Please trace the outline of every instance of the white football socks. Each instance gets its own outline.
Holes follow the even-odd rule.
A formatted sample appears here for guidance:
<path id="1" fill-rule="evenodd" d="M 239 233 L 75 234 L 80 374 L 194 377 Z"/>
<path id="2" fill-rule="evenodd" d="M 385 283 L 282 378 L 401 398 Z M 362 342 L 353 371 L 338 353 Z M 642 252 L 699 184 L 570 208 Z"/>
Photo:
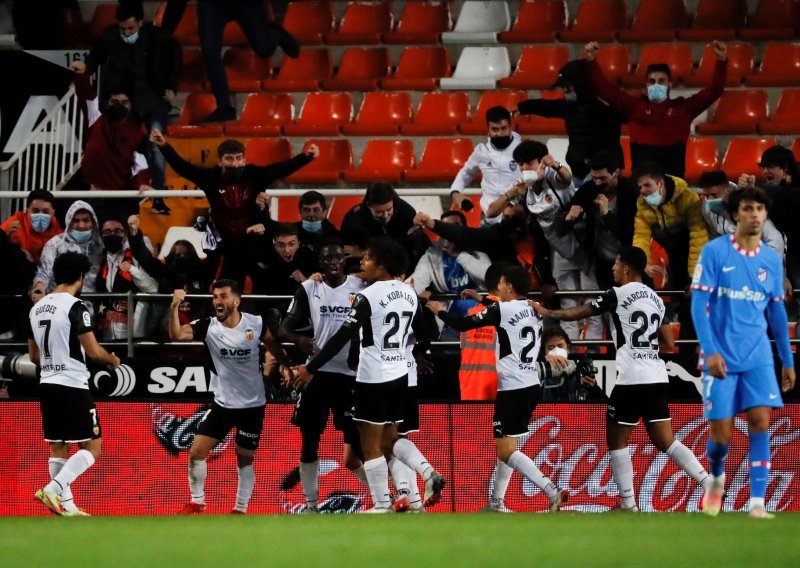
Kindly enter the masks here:
<path id="1" fill-rule="evenodd" d="M 191 502 L 198 504 L 205 505 L 204 492 L 204 486 L 207 475 L 207 465 L 206 460 L 195 460 L 189 459 L 189 481 L 191 493 Z"/>
<path id="2" fill-rule="evenodd" d="M 410 507 L 417 509 L 422 506 L 422 500 L 419 491 L 416 473 L 409 467 L 394 456 L 388 463 L 388 465 L 398 495 L 408 495 Z"/>
<path id="3" fill-rule="evenodd" d="M 312 462 L 299 462 L 299 473 L 307 506 L 310 508 L 317 508 L 319 500 L 319 491 L 318 487 L 319 481 L 319 459 Z"/>
<path id="4" fill-rule="evenodd" d="M 682 469 L 699 484 L 703 487 L 704 490 L 708 488 L 713 481 L 713 479 L 701 464 L 695 455 L 684 445 L 676 439 L 671 446 L 667 449 L 666 454 Z"/>
<path id="5" fill-rule="evenodd" d="M 254 468 L 253 464 L 238 467 L 238 478 L 236 498 L 236 503 L 233 509 L 245 513 L 253 492 L 255 481 Z"/>
<path id="6" fill-rule="evenodd" d="M 388 482 L 388 467 L 385 459 L 382 455 L 381 457 L 366 461 L 364 467 L 374 506 L 378 508 L 391 508 L 391 500 Z"/>
<path id="7" fill-rule="evenodd" d="M 548 499 L 555 497 L 558 493 L 558 487 L 538 469 L 531 459 L 520 451 L 515 451 L 509 458 L 507 464 L 512 469 L 517 471 L 533 483 L 547 495 Z"/>
<path id="8" fill-rule="evenodd" d="M 73 483 L 75 479 L 91 467 L 95 462 L 95 458 L 88 450 L 80 449 L 64 463 L 60 471 L 45 488 L 46 491 L 60 495 Z"/>
<path id="9" fill-rule="evenodd" d="M 621 500 L 621 504 L 622 508 L 629 509 L 636 506 L 633 483 L 633 466 L 628 447 L 621 449 L 609 451 L 609 455 L 612 472 L 612 476 L 618 488 Z"/>
<path id="10" fill-rule="evenodd" d="M 503 501 L 513 473 L 514 469 L 498 458 L 496 464 L 494 472 L 494 479 L 490 493 L 490 499 L 492 503 L 499 503 Z"/>
<path id="11" fill-rule="evenodd" d="M 75 512 L 78 508 L 74 502 L 71 487 L 67 486 L 62 490 L 60 498 L 61 504 L 64 509 L 69 512 Z M 55 478 L 60 472 L 68 460 L 64 458 L 55 458 L 51 457 L 48 461 L 48 467 L 51 480 Z"/>
<path id="12" fill-rule="evenodd" d="M 415 444 L 406 438 L 401 437 L 395 443 L 392 450 L 395 457 L 397 458 L 413 470 L 421 475 L 426 482 L 435 471 L 433 467 L 415 445 Z"/>

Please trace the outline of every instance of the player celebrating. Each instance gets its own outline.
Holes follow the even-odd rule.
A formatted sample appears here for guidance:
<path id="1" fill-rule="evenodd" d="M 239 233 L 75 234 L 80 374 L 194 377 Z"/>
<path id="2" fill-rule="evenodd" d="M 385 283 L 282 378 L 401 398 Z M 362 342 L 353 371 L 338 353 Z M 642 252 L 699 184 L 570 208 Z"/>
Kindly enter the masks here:
<path id="1" fill-rule="evenodd" d="M 526 435 L 530 418 L 538 402 L 540 394 L 540 381 L 536 362 L 540 346 L 542 320 L 525 301 L 530 289 L 529 273 L 521 266 L 507 266 L 502 269 L 498 287 L 501 300 L 478 314 L 461 318 L 448 313 L 442 303 L 431 301 L 425 305 L 448 325 L 460 332 L 490 325 L 496 328 L 495 338 L 498 380 L 498 391 L 494 409 L 494 433 L 497 457 L 532 482 L 545 493 L 549 501 L 549 510 L 554 513 L 568 500 L 569 490 L 559 488 L 539 470 L 530 458 L 517 449 L 517 438 Z"/>
<path id="2" fill-rule="evenodd" d="M 200 422 L 190 450 L 189 461 L 189 481 L 192 499 L 178 514 L 202 513 L 205 508 L 204 486 L 207 473 L 206 456 L 234 426 L 237 430 L 235 439 L 238 469 L 238 480 L 236 502 L 231 513 L 245 513 L 255 485 L 253 462 L 263 426 L 266 398 L 262 375 L 259 366 L 259 346 L 262 341 L 269 351 L 281 363 L 284 374 L 289 371 L 285 352 L 266 327 L 261 317 L 240 311 L 241 289 L 237 281 L 221 279 L 212 284 L 214 316 L 203 318 L 182 326 L 179 321 L 179 307 L 186 294 L 184 290 L 174 290 L 169 315 L 169 334 L 173 341 L 191 341 L 196 337 L 206 342 L 212 361 L 210 389 L 214 394 L 214 401 Z"/>
<path id="3" fill-rule="evenodd" d="M 707 491 L 712 480 L 693 453 L 673 436 L 668 402 L 669 382 L 664 361 L 659 357 L 658 337 L 665 313 L 664 303 L 652 289 L 642 282 L 647 261 L 644 251 L 635 247 L 623 246 L 613 266 L 613 278 L 618 287 L 613 287 L 591 303 L 565 310 L 549 310 L 535 302 L 530 302 L 541 316 L 572 321 L 607 312 L 611 314 L 614 324 L 612 331 L 616 347 L 617 378 L 608 405 L 606 417 L 606 435 L 613 478 L 620 493 L 622 510 L 638 511 L 634 494 L 632 461 L 627 444 L 632 431 L 642 417 L 651 442 L 660 450 L 664 452 Z"/>
<path id="4" fill-rule="evenodd" d="M 348 366 L 348 350 L 347 345 L 323 366 L 301 394 L 294 411 L 292 423 L 300 428 L 302 441 L 299 472 L 307 505 L 303 512 L 318 513 L 319 491 L 319 466 L 318 453 L 320 438 L 326 427 L 329 412 L 333 413 L 334 428 L 344 433 L 344 464 L 366 485 L 366 477 L 360 457 L 359 437 L 351 416 L 353 390 L 355 382 L 355 374 Z M 345 255 L 343 243 L 332 240 L 318 244 L 320 266 L 323 272 L 322 281 L 311 279 L 305 281 L 297 291 L 279 331 L 279 338 L 294 343 L 311 358 L 315 351 L 315 345 L 325 345 L 341 326 L 350 310 L 353 298 L 366 284 L 356 276 L 344 274 Z M 293 332 L 309 322 L 313 325 L 314 338 Z"/>
<path id="5" fill-rule="evenodd" d="M 89 372 L 86 366 L 86 355 L 97 362 L 116 369 L 121 361 L 98 344 L 91 327 L 91 316 L 86 306 L 78 298 L 85 276 L 91 268 L 89 258 L 75 251 L 60 254 L 54 261 L 53 270 L 56 288 L 34 305 L 30 312 L 31 337 L 28 341 L 30 360 L 40 367 L 40 403 L 44 436 L 50 447 L 50 456 L 48 462 L 51 482 L 35 493 L 35 498 L 56 515 L 71 516 L 89 516 L 75 505 L 70 487 L 74 480 L 94 464 L 101 454 L 101 430 L 98 415 L 88 387 Z M 71 446 L 74 442 L 80 449 L 69 458 Z"/>
<path id="6" fill-rule="evenodd" d="M 725 480 L 725 461 L 733 428 L 733 416 L 746 411 L 749 430 L 750 498 L 749 513 L 752 518 L 774 518 L 765 509 L 765 499 L 770 463 L 769 421 L 771 408 L 783 407 L 774 371 L 773 355 L 767 334 L 767 322 L 775 340 L 782 365 L 782 390 L 787 393 L 795 384 L 794 363 L 789 341 L 787 316 L 783 300 L 783 268 L 780 256 L 761 242 L 762 230 L 768 214 L 769 200 L 760 188 L 748 187 L 731 193 L 727 205 L 731 217 L 737 224 L 734 234 L 717 237 L 704 247 L 693 277 L 692 316 L 702 352 L 704 414 L 709 422 L 707 452 L 713 483 L 702 501 L 705 514 L 715 516 L 721 511 Z"/>

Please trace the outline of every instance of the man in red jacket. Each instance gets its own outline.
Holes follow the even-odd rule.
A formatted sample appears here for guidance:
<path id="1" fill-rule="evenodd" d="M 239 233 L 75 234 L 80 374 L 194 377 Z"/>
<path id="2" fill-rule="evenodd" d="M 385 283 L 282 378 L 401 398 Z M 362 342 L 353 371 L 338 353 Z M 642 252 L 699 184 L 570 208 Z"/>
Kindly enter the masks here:
<path id="1" fill-rule="evenodd" d="M 684 178 L 686 146 L 692 121 L 720 97 L 724 89 L 727 71 L 727 46 L 722 42 L 714 41 L 714 50 L 718 60 L 712 76 L 711 85 L 690 97 L 669 98 L 672 81 L 670 68 L 664 63 L 648 65 L 646 77 L 646 94 L 633 96 L 611 84 L 604 76 L 595 58 L 600 46 L 596 41 L 587 44 L 584 51 L 585 57 L 589 62 L 588 69 L 589 76 L 598 96 L 627 119 L 630 135 L 632 164 L 634 168 L 644 162 L 659 162 L 668 174 Z"/>

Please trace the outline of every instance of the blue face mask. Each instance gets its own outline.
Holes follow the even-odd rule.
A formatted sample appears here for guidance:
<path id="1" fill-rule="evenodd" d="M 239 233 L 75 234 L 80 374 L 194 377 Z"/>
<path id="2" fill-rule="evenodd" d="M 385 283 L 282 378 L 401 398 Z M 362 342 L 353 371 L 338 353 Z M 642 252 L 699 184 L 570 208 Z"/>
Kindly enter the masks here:
<path id="1" fill-rule="evenodd" d="M 37 232 L 42 232 L 46 231 L 49 227 L 51 223 L 51 215 L 42 213 L 34 213 L 30 215 L 31 227 Z"/>
<path id="2" fill-rule="evenodd" d="M 577 101 L 577 93 L 574 91 L 569 91 L 571 92 L 566 92 L 564 96 L 565 101 L 569 102 L 573 102 Z"/>
<path id="3" fill-rule="evenodd" d="M 79 244 L 84 244 L 90 241 L 92 237 L 92 230 L 80 231 L 72 229 L 68 231 L 69 237 L 74 241 Z"/>
<path id="4" fill-rule="evenodd" d="M 659 206 L 663 202 L 663 197 L 659 191 L 655 191 L 644 198 L 648 205 L 655 207 Z"/>
<path id="5" fill-rule="evenodd" d="M 705 201 L 705 205 L 708 211 L 717 214 L 722 214 L 725 210 L 725 204 L 722 198 L 718 198 L 714 199 L 709 199 Z"/>
<path id="6" fill-rule="evenodd" d="M 668 87 L 665 85 L 657 85 L 649 85 L 647 88 L 647 92 L 648 98 L 651 102 L 658 103 L 662 102 L 666 100 L 668 96 Z"/>
<path id="7" fill-rule="evenodd" d="M 316 233 L 321 232 L 322 228 L 322 221 L 314 221 L 302 220 L 302 228 L 309 232 Z"/>
<path id="8" fill-rule="evenodd" d="M 138 31 L 135 33 L 128 36 L 121 35 L 121 38 L 124 43 L 128 45 L 134 45 L 138 39 L 139 35 Z"/>

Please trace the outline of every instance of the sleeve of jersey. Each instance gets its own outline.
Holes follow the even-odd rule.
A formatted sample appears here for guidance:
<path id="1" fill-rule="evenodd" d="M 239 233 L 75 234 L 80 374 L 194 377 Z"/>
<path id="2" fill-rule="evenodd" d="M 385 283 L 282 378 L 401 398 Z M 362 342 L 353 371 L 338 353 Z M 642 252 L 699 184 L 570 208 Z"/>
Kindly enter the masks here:
<path id="1" fill-rule="evenodd" d="M 794 360 L 789 339 L 788 326 L 788 319 L 784 302 L 783 279 L 783 268 L 781 260 L 777 259 L 773 264 L 773 269 L 778 276 L 773 279 L 774 283 L 770 301 L 767 307 L 766 314 L 768 322 L 777 346 L 778 353 L 784 368 L 794 368 Z"/>
<path id="2" fill-rule="evenodd" d="M 310 316 L 310 310 L 307 292 L 305 286 L 300 286 L 295 295 L 287 311 L 287 315 L 301 321 L 306 321 Z"/>
<path id="3" fill-rule="evenodd" d="M 69 313 L 69 319 L 72 327 L 75 331 L 76 335 L 81 335 L 85 333 L 92 332 L 91 319 L 91 315 L 85 305 L 82 301 L 77 301 L 72 306 Z"/>
<path id="4" fill-rule="evenodd" d="M 500 325 L 500 308 L 499 304 L 493 304 L 482 311 L 471 316 L 463 317 L 455 316 L 445 311 L 440 312 L 436 315 L 446 324 L 457 331 L 466 331 L 483 327 Z"/>
<path id="5" fill-rule="evenodd" d="M 189 324 L 192 329 L 194 338 L 197 340 L 205 340 L 210 323 L 210 316 L 205 318 L 201 318 L 193 321 Z"/>
<path id="6" fill-rule="evenodd" d="M 708 308 L 711 296 L 716 288 L 716 263 L 713 255 L 707 246 L 702 252 L 695 269 L 692 282 L 691 309 L 691 314 L 697 336 L 703 353 L 707 355 L 718 353 L 719 349 L 712 331 L 708 315 Z"/>
<path id="7" fill-rule="evenodd" d="M 365 321 L 369 318 L 371 313 L 368 302 L 363 295 L 358 294 L 349 314 L 345 321 L 339 329 L 328 341 L 306 366 L 309 373 L 314 374 L 341 351 L 349 341 L 354 339 Z"/>
<path id="8" fill-rule="evenodd" d="M 589 304 L 593 314 L 595 315 L 611 311 L 616 308 L 618 300 L 614 288 L 608 290 L 602 295 L 594 300 Z"/>

